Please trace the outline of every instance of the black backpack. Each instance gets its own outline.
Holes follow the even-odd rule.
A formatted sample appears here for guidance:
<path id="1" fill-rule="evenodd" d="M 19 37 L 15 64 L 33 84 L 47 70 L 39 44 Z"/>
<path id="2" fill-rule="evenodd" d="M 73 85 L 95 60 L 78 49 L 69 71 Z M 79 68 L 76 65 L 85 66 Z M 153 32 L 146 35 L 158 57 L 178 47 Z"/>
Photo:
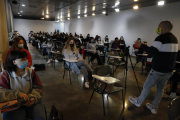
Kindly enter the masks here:
<path id="1" fill-rule="evenodd" d="M 33 66 L 36 68 L 33 70 L 38 71 L 45 70 L 45 64 L 34 64 Z"/>

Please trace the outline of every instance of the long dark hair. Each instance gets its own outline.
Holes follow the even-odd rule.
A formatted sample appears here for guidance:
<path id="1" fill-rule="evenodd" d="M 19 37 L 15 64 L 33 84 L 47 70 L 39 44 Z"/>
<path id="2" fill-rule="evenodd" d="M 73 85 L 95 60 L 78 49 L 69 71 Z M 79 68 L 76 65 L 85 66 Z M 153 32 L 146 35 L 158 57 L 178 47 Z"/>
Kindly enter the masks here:
<path id="1" fill-rule="evenodd" d="M 13 50 L 9 53 L 8 57 L 6 65 L 5 64 L 5 69 L 9 72 L 16 71 L 16 65 L 13 64 L 13 62 L 14 60 L 23 58 L 27 57 L 27 53 L 25 51 L 17 50 Z"/>

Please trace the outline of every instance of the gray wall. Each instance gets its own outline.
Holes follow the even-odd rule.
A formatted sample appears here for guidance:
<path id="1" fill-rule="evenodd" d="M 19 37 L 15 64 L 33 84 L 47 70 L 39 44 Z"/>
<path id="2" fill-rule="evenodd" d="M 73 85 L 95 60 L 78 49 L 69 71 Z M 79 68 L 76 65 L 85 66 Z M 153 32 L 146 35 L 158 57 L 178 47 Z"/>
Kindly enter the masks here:
<path id="1" fill-rule="evenodd" d="M 176 37 L 180 40 L 180 2 L 176 2 L 176 3 L 167 4 L 163 6 L 153 6 L 141 8 L 138 10 L 130 10 L 122 11 L 118 13 L 111 13 L 110 12 L 108 16 L 100 15 L 93 16 L 89 16 L 86 18 L 82 17 L 79 19 L 73 19 L 65 23 L 65 32 L 73 32 L 71 33 L 77 32 L 77 35 L 78 34 L 82 33 L 85 37 L 89 32 L 91 36 L 95 37 L 96 33 L 97 34 L 104 38 L 106 34 L 110 36 L 108 37 L 112 40 L 116 37 L 124 36 L 126 43 L 132 47 L 132 45 L 136 39 L 140 37 L 143 41 L 147 41 L 149 46 L 150 44 L 151 46 L 154 40 L 156 36 L 157 38 L 156 29 L 160 21 L 165 20 L 169 20 L 173 22 L 174 26 L 172 33 L 174 33 Z"/>

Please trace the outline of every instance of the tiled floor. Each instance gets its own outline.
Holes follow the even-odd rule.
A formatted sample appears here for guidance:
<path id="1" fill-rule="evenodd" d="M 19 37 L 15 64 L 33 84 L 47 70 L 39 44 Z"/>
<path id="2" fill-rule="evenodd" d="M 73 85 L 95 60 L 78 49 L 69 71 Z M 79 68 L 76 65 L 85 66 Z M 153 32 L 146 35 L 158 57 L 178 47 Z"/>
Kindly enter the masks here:
<path id="1" fill-rule="evenodd" d="M 63 61 L 56 63 L 56 69 L 53 68 L 51 64 L 46 64 L 45 59 L 43 59 L 38 51 L 30 45 L 29 47 L 33 60 L 33 64 L 40 64 L 44 63 L 46 66 L 46 71 L 39 71 L 37 72 L 43 84 L 44 88 L 43 102 L 46 106 L 47 114 L 49 115 L 52 105 L 54 105 L 63 112 L 64 120 L 119 120 L 122 108 L 122 101 L 121 92 L 109 95 L 109 99 L 105 98 L 105 103 L 106 117 L 103 116 L 102 97 L 100 94 L 95 93 L 90 104 L 88 102 L 92 93 L 92 86 L 89 89 L 84 88 L 83 82 L 84 83 L 82 74 L 77 77 L 73 72 L 72 75 L 72 85 L 70 85 L 68 74 L 66 71 L 65 79 L 63 79 Z M 140 108 L 136 107 L 128 101 L 128 95 L 136 96 L 140 95 L 134 75 L 132 69 L 130 65 L 128 65 L 127 90 L 125 100 L 126 107 L 124 112 L 125 120 L 168 120 L 168 111 L 167 113 L 168 105 L 171 100 L 167 94 L 164 94 L 161 102 L 159 106 L 158 113 L 157 115 L 153 115 L 145 106 L 145 102 L 151 102 L 154 97 L 156 89 L 153 87 L 149 95 Z M 146 71 L 142 71 L 140 62 L 135 69 L 135 70 L 141 90 L 148 74 Z M 121 80 L 120 84 L 124 85 L 123 76 L 123 67 L 122 66 L 117 69 L 115 77 Z M 132 57 L 133 63 L 135 63 L 135 59 Z"/>

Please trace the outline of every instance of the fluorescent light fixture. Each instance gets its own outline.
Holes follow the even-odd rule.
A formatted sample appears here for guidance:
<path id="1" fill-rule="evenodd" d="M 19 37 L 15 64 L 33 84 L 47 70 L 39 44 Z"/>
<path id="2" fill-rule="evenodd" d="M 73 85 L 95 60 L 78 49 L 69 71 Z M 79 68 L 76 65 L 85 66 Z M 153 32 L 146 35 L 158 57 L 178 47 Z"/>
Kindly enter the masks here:
<path id="1" fill-rule="evenodd" d="M 20 14 L 20 12 L 17 13 Z"/>
<path id="2" fill-rule="evenodd" d="M 84 17 L 87 17 L 87 14 L 85 14 Z"/>
<path id="3" fill-rule="evenodd" d="M 92 11 L 95 11 L 95 6 L 93 6 L 92 9 Z"/>
<path id="4" fill-rule="evenodd" d="M 63 19 L 59 20 L 62 21 L 62 20 Z"/>
<path id="5" fill-rule="evenodd" d="M 137 6 L 133 6 L 133 9 L 137 9 L 140 8 L 136 5 Z"/>
<path id="6" fill-rule="evenodd" d="M 92 13 L 93 16 L 95 16 L 95 13 Z"/>
<path id="7" fill-rule="evenodd" d="M 49 18 L 49 15 L 46 15 L 46 18 Z"/>
<path id="8" fill-rule="evenodd" d="M 43 19 L 45 18 L 40 18 Z"/>
<path id="9" fill-rule="evenodd" d="M 60 19 L 59 16 L 56 18 Z"/>
<path id="10" fill-rule="evenodd" d="M 159 1 L 158 4 L 160 6 L 164 5 L 165 2 L 163 1 Z"/>
<path id="11" fill-rule="evenodd" d="M 139 0 L 134 0 L 136 2 Z"/>
<path id="12" fill-rule="evenodd" d="M 22 13 L 24 11 L 19 11 Z"/>
<path id="13" fill-rule="evenodd" d="M 23 8 L 25 5 L 26 4 L 22 4 Z"/>
<path id="14" fill-rule="evenodd" d="M 79 9 L 78 14 L 80 14 L 80 10 Z"/>
<path id="15" fill-rule="evenodd" d="M 18 15 L 21 16 L 23 15 Z"/>
<path id="16" fill-rule="evenodd" d="M 67 19 L 70 20 L 70 18 Z"/>
<path id="17" fill-rule="evenodd" d="M 80 16 L 77 17 L 80 18 Z"/>
<path id="18" fill-rule="evenodd" d="M 121 3 L 119 2 L 117 2 L 116 1 L 115 6 L 117 6 Z"/>
<path id="19" fill-rule="evenodd" d="M 118 12 L 119 12 L 119 8 L 116 8 L 115 11 Z"/>
<path id="20" fill-rule="evenodd" d="M 68 17 L 70 17 L 70 14 L 68 14 Z"/>
<path id="21" fill-rule="evenodd" d="M 101 12 L 104 14 L 106 14 L 106 11 Z"/>

